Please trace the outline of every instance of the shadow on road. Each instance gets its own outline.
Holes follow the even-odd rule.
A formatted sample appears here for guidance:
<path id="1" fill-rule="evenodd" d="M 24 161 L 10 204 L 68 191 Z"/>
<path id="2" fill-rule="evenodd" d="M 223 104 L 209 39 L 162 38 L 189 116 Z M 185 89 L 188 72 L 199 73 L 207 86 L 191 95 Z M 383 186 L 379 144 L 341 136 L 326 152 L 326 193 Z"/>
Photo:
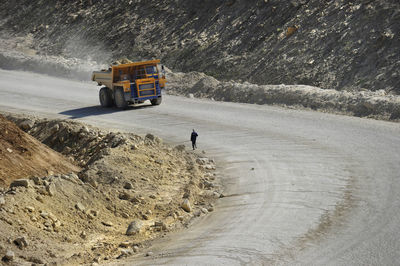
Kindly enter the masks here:
<path id="1" fill-rule="evenodd" d="M 153 107 L 150 105 L 146 105 L 128 106 L 127 110 L 122 110 L 115 107 L 109 108 L 105 108 L 98 105 L 94 106 L 80 108 L 72 109 L 60 112 L 59 114 L 65 115 L 69 116 L 69 119 L 74 119 L 92 116 L 96 116 L 100 115 L 109 114 L 117 112 L 123 112 L 145 108 L 149 108 Z"/>

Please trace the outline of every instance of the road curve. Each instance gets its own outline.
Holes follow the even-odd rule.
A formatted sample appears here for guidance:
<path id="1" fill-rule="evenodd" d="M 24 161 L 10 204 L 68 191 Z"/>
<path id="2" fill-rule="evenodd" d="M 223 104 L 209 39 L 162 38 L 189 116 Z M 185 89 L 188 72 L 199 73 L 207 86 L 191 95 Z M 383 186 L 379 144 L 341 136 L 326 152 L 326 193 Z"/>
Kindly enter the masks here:
<path id="1" fill-rule="evenodd" d="M 169 96 L 165 96 L 162 105 L 131 108 L 127 110 L 103 109 L 98 106 L 98 88 L 90 83 L 83 83 L 36 74 L 0 70 L 0 111 L 35 113 L 52 117 L 77 119 L 95 125 L 142 133 L 151 132 L 174 144 L 185 143 L 193 127 L 199 132 L 198 147 L 219 162 L 219 172 L 225 187 L 225 197 L 218 201 L 215 212 L 199 219 L 190 229 L 173 233 L 154 243 L 151 249 L 155 255 L 148 257 L 138 256 L 129 258 L 121 264 L 203 264 L 226 265 L 249 264 L 348 265 L 397 265 L 400 255 L 400 124 L 394 123 L 266 106 L 217 102 Z"/>

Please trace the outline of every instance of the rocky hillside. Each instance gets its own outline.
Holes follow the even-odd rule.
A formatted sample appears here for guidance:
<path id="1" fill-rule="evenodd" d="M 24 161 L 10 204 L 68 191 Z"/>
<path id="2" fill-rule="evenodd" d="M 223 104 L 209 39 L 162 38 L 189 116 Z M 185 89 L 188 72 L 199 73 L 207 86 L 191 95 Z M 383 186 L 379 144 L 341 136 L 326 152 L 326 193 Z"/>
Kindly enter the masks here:
<path id="1" fill-rule="evenodd" d="M 44 1 L 17 0 L 0 2 L 2 38 L 21 37 L 30 40 L 29 52 L 42 54 L 89 59 L 104 63 L 121 56 L 137 59 L 158 57 L 174 71 L 200 71 L 222 80 L 246 81 L 257 84 L 301 84 L 339 90 L 383 90 L 387 92 L 400 93 L 400 55 L 398 51 L 400 46 L 400 3 L 396 0 L 377 1 L 359 0 L 352 1 L 338 0 L 333 1 L 301 0 L 284 1 L 272 0 L 187 1 L 181 0 L 154 0 L 98 1 L 94 0 Z"/>

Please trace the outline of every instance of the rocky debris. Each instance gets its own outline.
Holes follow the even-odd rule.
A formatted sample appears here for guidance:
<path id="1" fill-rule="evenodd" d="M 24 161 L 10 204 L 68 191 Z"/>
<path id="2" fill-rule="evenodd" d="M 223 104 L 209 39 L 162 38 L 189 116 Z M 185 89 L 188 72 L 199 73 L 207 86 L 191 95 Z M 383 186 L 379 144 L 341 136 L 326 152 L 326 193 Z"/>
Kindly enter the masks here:
<path id="1" fill-rule="evenodd" d="M 27 131 L 31 129 L 34 125 L 35 123 L 34 121 L 29 119 L 26 119 L 22 121 L 19 126 L 20 126 L 22 130 Z"/>
<path id="2" fill-rule="evenodd" d="M 79 202 L 75 204 L 75 208 L 80 211 L 83 212 L 85 211 L 85 208 L 82 203 Z"/>
<path id="3" fill-rule="evenodd" d="M 188 87 L 184 88 L 175 84 L 173 80 L 169 82 L 171 87 L 168 91 L 173 94 L 189 95 L 193 93 L 195 97 L 212 99 L 223 101 L 248 103 L 257 104 L 272 104 L 284 106 L 293 106 L 297 107 L 336 113 L 345 114 L 363 117 L 367 116 L 379 119 L 396 120 L 400 119 L 400 96 L 394 95 L 383 90 L 369 91 L 364 90 L 360 91 L 338 91 L 331 89 L 322 89 L 318 87 L 303 85 L 260 85 L 247 82 L 227 81 L 222 82 L 214 79 L 211 85 L 202 81 L 206 79 L 205 77 L 198 82 Z"/>
<path id="4" fill-rule="evenodd" d="M 204 196 L 202 190 L 196 185 L 206 180 L 210 183 L 214 170 L 205 169 L 195 154 L 177 150 L 164 144 L 154 136 L 153 140 L 132 134 L 103 131 L 71 121 L 31 119 L 35 122 L 29 131 L 51 147 L 55 147 L 68 156 L 72 156 L 79 162 L 83 161 L 84 168 L 78 175 L 73 173 L 60 174 L 50 170 L 44 175 L 36 174 L 29 179 L 30 188 L 18 187 L 0 189 L 0 198 L 4 197 L 4 203 L 1 209 L 5 211 L 1 219 L 7 227 L 0 228 L 0 240 L 12 233 L 16 235 L 24 233 L 26 239 L 32 239 L 32 243 L 23 248 L 26 255 L 18 259 L 32 262 L 31 258 L 44 257 L 53 254 L 48 258 L 57 263 L 74 265 L 92 263 L 94 259 L 109 260 L 137 252 L 147 240 L 162 236 L 167 232 L 187 227 L 196 216 L 205 215 L 201 208 L 209 208 L 213 198 Z M 190 214 L 181 208 L 181 197 L 184 193 L 192 205 Z M 70 250 L 73 255 L 67 258 L 59 254 L 65 254 L 65 250 Z M 17 116 L 13 119 L 17 124 L 25 119 Z M 129 238 L 129 243 L 122 244 L 121 248 L 128 252 L 123 252 L 117 247 Z M 53 134 L 50 130 L 58 123 L 58 131 Z M 89 183 L 91 179 L 97 182 L 97 189 Z M 211 161 L 202 155 L 202 160 L 211 165 Z M 213 190 L 218 191 L 218 185 L 213 180 Z M 115 143 L 120 143 L 116 147 L 112 148 Z M 126 234 L 115 234 L 122 231 Z M 65 150 L 64 144 L 70 148 Z"/>
<path id="5" fill-rule="evenodd" d="M 182 209 L 186 211 L 187 212 L 191 212 L 192 210 L 189 199 L 185 198 L 182 203 L 181 205 Z"/>
<path id="6" fill-rule="evenodd" d="M 131 196 L 130 194 L 126 192 L 121 192 L 123 193 L 120 193 L 118 197 L 120 198 L 118 199 L 125 200 L 131 200 Z"/>
<path id="7" fill-rule="evenodd" d="M 40 258 L 32 256 L 33 257 L 29 257 L 28 260 L 30 263 L 31 261 L 33 265 L 40 264 L 45 264 L 44 260 Z"/>
<path id="8" fill-rule="evenodd" d="M 36 200 L 42 203 L 44 203 L 43 197 L 42 197 L 39 195 L 38 194 L 35 198 Z"/>
<path id="9" fill-rule="evenodd" d="M 162 231 L 160 230 L 166 231 L 168 230 L 168 226 L 162 221 L 155 221 L 153 226 L 157 229 L 155 230 Z"/>
<path id="10" fill-rule="evenodd" d="M 36 209 L 32 206 L 26 206 L 25 208 L 30 212 L 34 212 L 35 210 Z"/>
<path id="11" fill-rule="evenodd" d="M 175 149 L 179 151 L 184 151 L 185 149 L 185 145 L 178 145 L 174 147 L 176 148 Z"/>
<path id="12" fill-rule="evenodd" d="M 82 239 L 86 239 L 87 237 L 87 233 L 84 231 L 83 231 L 79 234 Z"/>
<path id="13" fill-rule="evenodd" d="M 121 249 L 121 254 L 116 258 L 119 259 L 129 256 L 133 254 L 133 250 L 131 249 Z"/>
<path id="14" fill-rule="evenodd" d="M 154 253 L 150 251 L 148 252 L 147 252 L 145 256 L 147 257 L 155 255 L 154 254 Z"/>
<path id="15" fill-rule="evenodd" d="M 5 255 L 3 256 L 2 261 L 6 262 L 13 261 L 15 257 L 15 255 L 13 251 L 9 250 L 7 250 Z"/>
<path id="16" fill-rule="evenodd" d="M 46 186 L 46 190 L 49 196 L 54 196 L 56 192 L 56 189 L 54 184 L 52 183 L 47 185 Z"/>
<path id="17" fill-rule="evenodd" d="M 207 165 L 205 164 L 209 163 L 210 160 L 207 158 L 198 158 L 197 157 L 196 162 L 201 165 Z"/>
<path id="18" fill-rule="evenodd" d="M 127 241 L 123 241 L 125 242 L 122 242 L 118 245 L 123 248 L 127 248 L 131 246 L 131 242 Z"/>
<path id="19" fill-rule="evenodd" d="M 142 222 L 138 220 L 131 222 L 128 227 L 126 233 L 126 235 L 130 236 L 131 235 L 139 234 L 143 228 L 143 222 Z"/>
<path id="20" fill-rule="evenodd" d="M 145 138 L 149 140 L 154 141 L 155 140 L 155 136 L 153 134 L 147 133 L 149 134 L 146 134 Z"/>
<path id="21" fill-rule="evenodd" d="M 14 180 L 10 185 L 10 188 L 17 187 L 26 187 L 26 188 L 30 186 L 30 183 L 28 179 L 16 179 L 18 180 Z"/>
<path id="22" fill-rule="evenodd" d="M 214 186 L 214 184 L 213 183 L 206 180 L 204 180 L 203 183 L 203 187 L 207 188 L 210 189 L 208 188 L 213 188 Z"/>
<path id="23" fill-rule="evenodd" d="M 28 241 L 27 241 L 25 236 L 23 236 L 18 238 L 17 238 L 13 241 L 15 245 L 16 244 L 20 249 L 27 247 L 28 247 Z"/>
<path id="24" fill-rule="evenodd" d="M 209 213 L 207 212 L 209 211 L 205 208 L 201 208 L 201 211 L 205 214 Z"/>
<path id="25" fill-rule="evenodd" d="M 113 226 L 113 223 L 110 221 L 102 221 L 102 224 L 106 226 L 111 227 Z"/>
<path id="26" fill-rule="evenodd" d="M 61 175 L 61 179 L 62 178 L 76 184 L 82 184 L 82 180 L 80 180 L 78 176 L 74 173 L 72 173 L 65 175 Z"/>
<path id="27" fill-rule="evenodd" d="M 133 186 L 131 182 L 125 182 L 124 187 L 124 188 L 130 190 L 128 189 L 133 189 Z"/>
<path id="28" fill-rule="evenodd" d="M 4 204 L 5 206 L 5 200 L 3 196 L 0 196 L 0 206 L 1 208 Z"/>
<path id="29" fill-rule="evenodd" d="M 49 215 L 49 213 L 42 210 L 41 212 L 40 210 L 40 216 L 45 219 L 47 219 Z"/>
<path id="30" fill-rule="evenodd" d="M 89 213 L 95 217 L 99 216 L 99 213 L 101 213 L 97 210 L 90 210 Z"/>

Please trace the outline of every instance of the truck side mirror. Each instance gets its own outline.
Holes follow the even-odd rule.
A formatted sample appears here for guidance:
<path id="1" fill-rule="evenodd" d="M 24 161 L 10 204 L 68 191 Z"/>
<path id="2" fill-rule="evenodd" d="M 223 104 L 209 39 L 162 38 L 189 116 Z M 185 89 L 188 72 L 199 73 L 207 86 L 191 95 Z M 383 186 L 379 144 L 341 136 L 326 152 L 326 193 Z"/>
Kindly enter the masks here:
<path id="1" fill-rule="evenodd" d="M 165 78 L 165 70 L 164 65 L 161 65 L 162 70 L 163 78 Z"/>

